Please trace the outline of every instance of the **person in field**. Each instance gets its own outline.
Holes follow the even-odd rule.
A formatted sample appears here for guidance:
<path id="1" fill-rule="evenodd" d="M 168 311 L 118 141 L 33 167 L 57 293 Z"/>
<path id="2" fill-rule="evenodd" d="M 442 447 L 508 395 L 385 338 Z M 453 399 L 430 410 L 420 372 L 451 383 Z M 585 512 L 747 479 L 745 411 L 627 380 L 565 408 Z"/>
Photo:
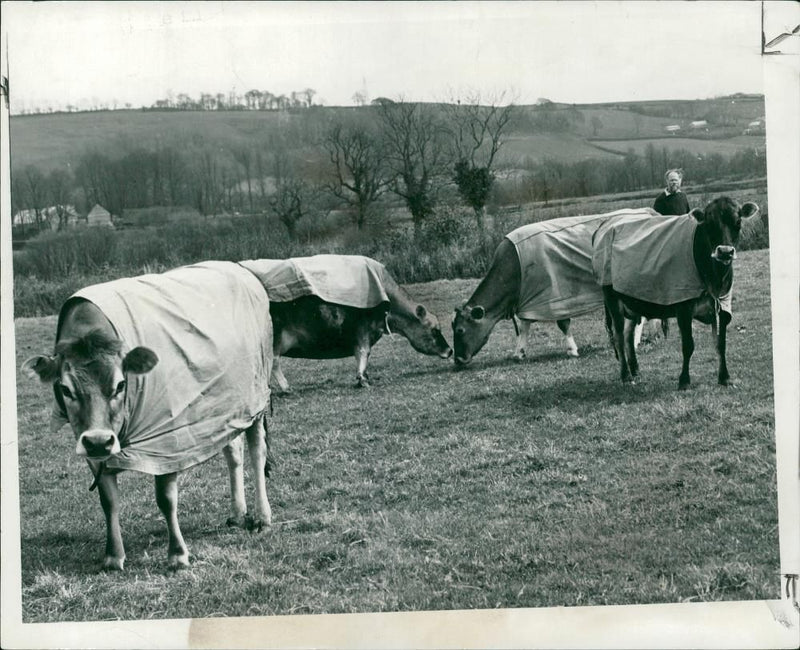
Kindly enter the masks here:
<path id="1" fill-rule="evenodd" d="M 662 215 L 684 215 L 690 212 L 689 202 L 686 196 L 681 190 L 683 175 L 682 171 L 678 169 L 671 169 L 666 172 L 665 177 L 666 185 L 665 190 L 656 197 L 653 208 L 657 212 Z"/>

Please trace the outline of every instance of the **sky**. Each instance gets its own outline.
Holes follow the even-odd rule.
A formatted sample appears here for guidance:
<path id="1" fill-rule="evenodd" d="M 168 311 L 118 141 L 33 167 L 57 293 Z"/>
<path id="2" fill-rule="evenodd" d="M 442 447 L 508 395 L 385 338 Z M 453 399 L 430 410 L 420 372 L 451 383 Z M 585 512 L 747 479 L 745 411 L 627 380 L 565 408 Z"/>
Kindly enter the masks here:
<path id="1" fill-rule="evenodd" d="M 7 40 L 12 115 L 24 109 L 105 104 L 142 106 L 181 92 L 196 98 L 201 94 L 257 89 L 279 95 L 312 88 L 315 104 L 352 105 L 355 92 L 365 93 L 369 101 L 379 96 L 412 101 L 441 101 L 452 97 L 478 94 L 526 105 L 542 98 L 571 103 L 704 98 L 740 92 L 763 93 L 759 2 L 692 2 L 663 0 L 656 2 L 276 2 L 15 2 L 2 4 L 2 29 Z"/>

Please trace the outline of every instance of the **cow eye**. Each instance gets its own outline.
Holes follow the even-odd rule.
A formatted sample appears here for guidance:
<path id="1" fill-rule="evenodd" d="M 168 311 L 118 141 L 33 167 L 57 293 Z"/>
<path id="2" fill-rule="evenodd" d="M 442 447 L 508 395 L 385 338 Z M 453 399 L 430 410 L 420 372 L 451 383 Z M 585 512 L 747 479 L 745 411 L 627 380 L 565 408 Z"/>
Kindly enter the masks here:
<path id="1" fill-rule="evenodd" d="M 62 396 L 73 401 L 74 397 L 71 391 L 67 387 L 60 383 L 59 388 L 62 395 Z"/>
<path id="2" fill-rule="evenodd" d="M 121 380 L 117 385 L 114 394 L 115 397 L 119 395 L 125 391 L 127 385 L 125 380 Z"/>

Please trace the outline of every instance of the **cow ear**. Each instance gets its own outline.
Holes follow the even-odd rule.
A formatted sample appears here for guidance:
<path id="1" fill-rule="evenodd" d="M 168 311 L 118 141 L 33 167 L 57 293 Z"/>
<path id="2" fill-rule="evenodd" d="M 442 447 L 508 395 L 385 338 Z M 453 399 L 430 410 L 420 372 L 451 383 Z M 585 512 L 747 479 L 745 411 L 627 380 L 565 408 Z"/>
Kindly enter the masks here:
<path id="1" fill-rule="evenodd" d="M 58 376 L 59 369 L 59 365 L 56 357 L 51 357 L 40 355 L 28 359 L 22 364 L 21 368 L 30 374 L 35 375 L 44 383 L 49 383 L 55 381 Z"/>
<path id="2" fill-rule="evenodd" d="M 760 209 L 758 205 L 752 202 L 747 202 L 743 204 L 740 210 L 740 216 L 744 219 L 756 216 L 759 213 Z"/>
<path id="3" fill-rule="evenodd" d="M 689 214 L 693 217 L 698 221 L 701 222 L 703 221 L 705 216 L 703 210 L 699 208 L 695 208 L 691 210 Z"/>
<path id="4" fill-rule="evenodd" d="M 415 312 L 417 317 L 420 319 L 426 318 L 427 312 L 426 308 L 422 305 L 417 305 Z"/>
<path id="5" fill-rule="evenodd" d="M 148 373 L 157 364 L 159 360 L 155 352 L 145 347 L 136 347 L 129 352 L 124 358 L 122 366 L 123 373 L 144 374 Z"/>
<path id="6" fill-rule="evenodd" d="M 484 318 L 485 314 L 485 309 L 481 306 L 475 306 L 470 310 L 470 315 L 473 320 L 480 320 Z"/>

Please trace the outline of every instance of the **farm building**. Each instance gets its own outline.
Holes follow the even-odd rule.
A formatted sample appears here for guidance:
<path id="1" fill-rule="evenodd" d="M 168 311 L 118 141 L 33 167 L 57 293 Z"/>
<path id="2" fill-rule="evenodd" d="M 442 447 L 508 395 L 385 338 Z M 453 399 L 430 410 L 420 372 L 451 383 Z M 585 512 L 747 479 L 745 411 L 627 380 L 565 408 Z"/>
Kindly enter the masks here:
<path id="1" fill-rule="evenodd" d="M 111 214 L 104 208 L 97 203 L 88 214 L 87 217 L 87 225 L 91 227 L 98 226 L 114 227 Z"/>
<path id="2" fill-rule="evenodd" d="M 681 129 L 680 125 L 669 125 L 665 127 L 665 130 L 670 133 L 673 134 Z"/>
<path id="3" fill-rule="evenodd" d="M 690 123 L 691 128 L 696 129 L 706 129 L 707 131 L 708 126 L 708 122 L 705 120 L 697 120 Z"/>

